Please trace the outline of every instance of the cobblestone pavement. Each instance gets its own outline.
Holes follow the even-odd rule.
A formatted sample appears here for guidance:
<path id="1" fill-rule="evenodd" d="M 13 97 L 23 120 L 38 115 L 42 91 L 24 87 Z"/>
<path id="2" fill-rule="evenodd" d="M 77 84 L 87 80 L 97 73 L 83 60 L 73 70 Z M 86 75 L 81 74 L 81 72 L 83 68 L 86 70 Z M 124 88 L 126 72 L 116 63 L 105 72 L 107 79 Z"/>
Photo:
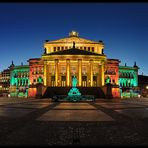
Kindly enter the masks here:
<path id="1" fill-rule="evenodd" d="M 52 102 L 48 99 L 32 99 L 4 98 L 0 98 L 0 145 L 12 145 L 10 146 L 19 145 L 29 145 L 34 146 L 43 145 L 73 145 L 71 146 L 79 145 L 110 145 L 135 145 L 148 145 L 148 98 L 139 98 L 119 100 L 120 99 L 109 100 L 99 99 L 94 102 Z"/>

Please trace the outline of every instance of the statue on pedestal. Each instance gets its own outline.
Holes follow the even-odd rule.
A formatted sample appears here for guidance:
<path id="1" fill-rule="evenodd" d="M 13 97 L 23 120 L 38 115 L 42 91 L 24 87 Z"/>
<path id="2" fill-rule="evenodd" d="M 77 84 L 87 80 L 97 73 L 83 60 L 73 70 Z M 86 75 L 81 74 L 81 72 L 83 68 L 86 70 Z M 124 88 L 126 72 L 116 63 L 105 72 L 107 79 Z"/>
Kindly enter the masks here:
<path id="1" fill-rule="evenodd" d="M 72 80 L 72 87 L 76 87 L 77 85 L 77 78 L 74 76 Z"/>

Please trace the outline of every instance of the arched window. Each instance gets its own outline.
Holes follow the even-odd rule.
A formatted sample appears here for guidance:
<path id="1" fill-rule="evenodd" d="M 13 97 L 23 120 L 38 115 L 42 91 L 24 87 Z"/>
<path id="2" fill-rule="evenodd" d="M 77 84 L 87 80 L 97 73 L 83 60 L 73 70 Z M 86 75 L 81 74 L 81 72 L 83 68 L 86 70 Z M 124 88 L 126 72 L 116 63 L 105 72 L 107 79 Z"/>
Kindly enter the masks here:
<path id="1" fill-rule="evenodd" d="M 37 82 L 39 83 L 43 83 L 43 80 L 41 76 L 39 78 L 38 76 Z"/>
<path id="2" fill-rule="evenodd" d="M 54 47 L 54 53 L 56 51 L 56 47 Z"/>
<path id="3" fill-rule="evenodd" d="M 109 76 L 107 76 L 105 80 L 106 85 L 107 84 L 110 83 L 111 80 Z"/>

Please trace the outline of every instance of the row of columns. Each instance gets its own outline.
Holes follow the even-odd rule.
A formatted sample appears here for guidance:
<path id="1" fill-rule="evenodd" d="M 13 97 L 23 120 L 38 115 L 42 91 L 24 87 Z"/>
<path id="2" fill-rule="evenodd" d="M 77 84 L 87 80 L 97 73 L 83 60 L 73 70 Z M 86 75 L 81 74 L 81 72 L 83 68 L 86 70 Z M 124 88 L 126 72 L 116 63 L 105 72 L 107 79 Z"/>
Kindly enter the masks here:
<path id="1" fill-rule="evenodd" d="M 70 86 L 70 59 L 66 59 L 66 86 Z M 78 59 L 78 86 L 82 86 L 82 59 Z M 57 59 L 55 59 L 55 86 L 58 86 L 58 80 L 59 70 L 58 72 L 59 66 L 59 60 Z M 90 86 L 93 86 L 93 60 L 90 60 L 90 70 L 89 68 L 90 72 Z M 44 64 L 44 84 L 46 87 L 47 83 L 47 68 L 49 71 L 49 65 L 48 67 L 46 61 Z M 104 64 L 102 64 L 101 67 L 101 75 L 100 79 L 102 87 L 104 84 Z"/>

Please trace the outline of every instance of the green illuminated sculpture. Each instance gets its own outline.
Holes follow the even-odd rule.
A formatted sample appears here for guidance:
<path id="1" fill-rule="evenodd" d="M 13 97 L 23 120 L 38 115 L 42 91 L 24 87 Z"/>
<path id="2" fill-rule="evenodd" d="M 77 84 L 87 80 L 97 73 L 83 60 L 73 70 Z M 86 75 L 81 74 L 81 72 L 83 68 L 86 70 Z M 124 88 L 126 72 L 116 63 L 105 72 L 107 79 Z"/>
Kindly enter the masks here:
<path id="1" fill-rule="evenodd" d="M 110 83 L 110 79 L 109 75 L 106 79 L 106 84 L 109 84 Z"/>
<path id="2" fill-rule="evenodd" d="M 79 90 L 76 86 L 77 86 L 77 78 L 74 76 L 72 80 L 72 87 L 69 92 L 67 98 L 66 96 L 66 100 L 73 101 L 79 101 L 81 98 L 81 94 Z"/>
<path id="3" fill-rule="evenodd" d="M 77 78 L 74 76 L 72 80 L 72 87 L 76 87 L 77 85 Z"/>

